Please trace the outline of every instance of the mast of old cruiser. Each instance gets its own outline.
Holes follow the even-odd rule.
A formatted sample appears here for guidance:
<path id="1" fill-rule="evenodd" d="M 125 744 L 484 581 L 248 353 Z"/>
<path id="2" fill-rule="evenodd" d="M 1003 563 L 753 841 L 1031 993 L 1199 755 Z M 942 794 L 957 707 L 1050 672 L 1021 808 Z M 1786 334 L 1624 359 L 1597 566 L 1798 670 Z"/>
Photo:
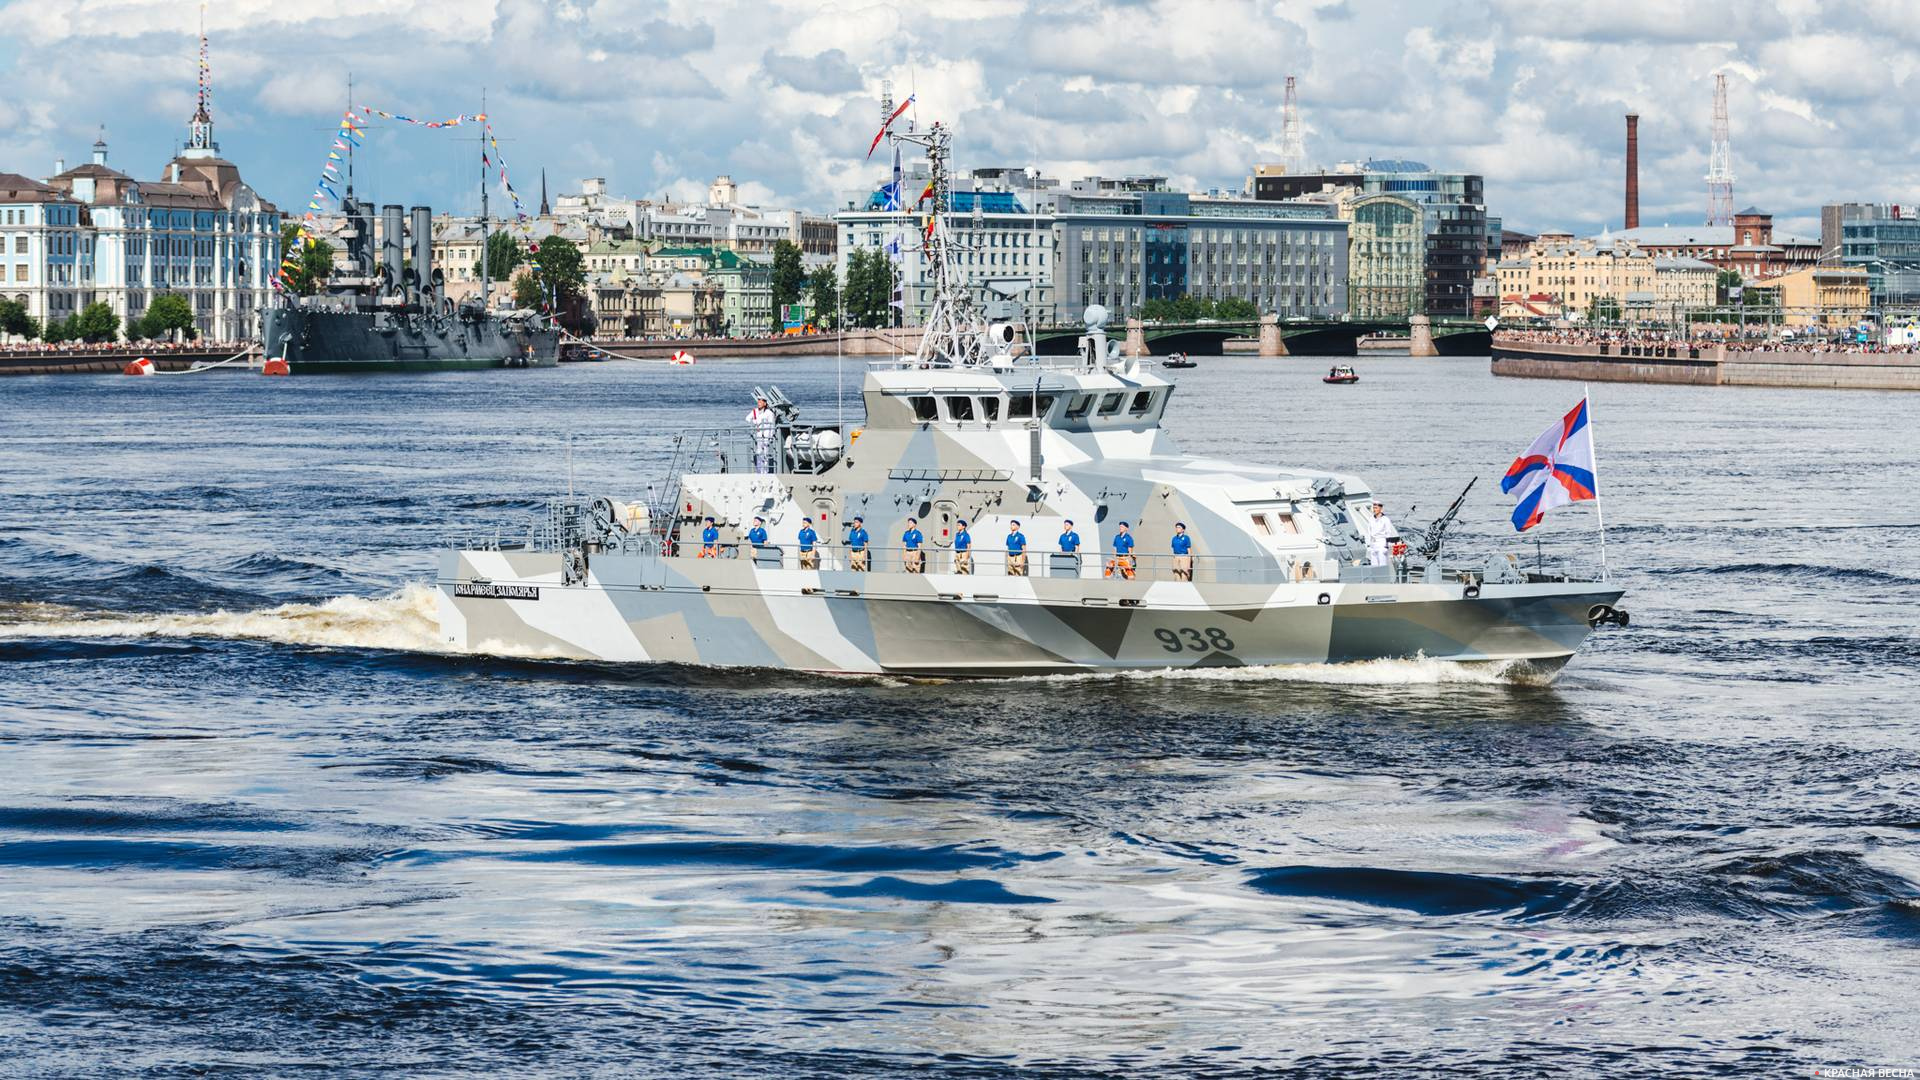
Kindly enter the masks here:
<path id="1" fill-rule="evenodd" d="M 478 141 L 480 154 L 481 208 L 480 224 L 481 234 L 481 310 L 483 315 L 490 310 L 490 239 L 489 226 L 487 133 L 490 129 L 483 120 L 481 135 Z M 483 87 L 481 113 L 484 118 L 486 112 L 486 95 Z"/>

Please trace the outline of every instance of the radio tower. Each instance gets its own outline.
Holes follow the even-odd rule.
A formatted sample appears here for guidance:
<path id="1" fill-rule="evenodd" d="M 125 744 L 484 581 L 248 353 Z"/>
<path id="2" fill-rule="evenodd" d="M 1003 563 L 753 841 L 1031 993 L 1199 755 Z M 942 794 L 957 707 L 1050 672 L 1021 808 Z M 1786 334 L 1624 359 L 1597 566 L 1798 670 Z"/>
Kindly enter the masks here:
<path id="1" fill-rule="evenodd" d="M 1707 176 L 1708 202 L 1707 225 L 1712 226 L 1733 225 L 1733 176 L 1731 164 L 1731 150 L 1725 73 L 1715 75 L 1712 142 Z"/>
<path id="2" fill-rule="evenodd" d="M 1296 78 L 1290 75 L 1286 78 L 1283 114 L 1283 141 L 1281 154 L 1283 166 L 1288 174 L 1299 174 L 1305 172 L 1307 165 L 1296 94 Z"/>

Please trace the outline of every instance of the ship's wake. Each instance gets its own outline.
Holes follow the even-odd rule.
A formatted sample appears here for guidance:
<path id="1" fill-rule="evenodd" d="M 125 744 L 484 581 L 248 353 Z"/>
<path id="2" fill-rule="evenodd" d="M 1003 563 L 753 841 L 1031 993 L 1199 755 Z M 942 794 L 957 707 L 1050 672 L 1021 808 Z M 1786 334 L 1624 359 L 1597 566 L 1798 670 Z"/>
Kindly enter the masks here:
<path id="1" fill-rule="evenodd" d="M 1248 666 L 1144 669 L 1049 676 L 1043 678 L 1061 681 L 1119 680 L 1190 681 L 1213 683 L 1301 683 L 1356 686 L 1483 685 L 1540 686 L 1550 683 L 1562 664 L 1543 664 L 1526 660 L 1468 661 L 1440 660 L 1419 655 L 1409 658 L 1389 658 L 1339 663 L 1256 665 Z"/>
<path id="2" fill-rule="evenodd" d="M 343 595 L 318 603 L 289 603 L 259 610 L 145 614 L 101 612 L 48 603 L 0 603 L 0 641 L 36 639 L 102 639 L 111 638 L 248 640 L 294 645 L 444 653 L 457 651 L 439 639 L 436 590 L 422 584 L 411 584 L 378 599 Z"/>

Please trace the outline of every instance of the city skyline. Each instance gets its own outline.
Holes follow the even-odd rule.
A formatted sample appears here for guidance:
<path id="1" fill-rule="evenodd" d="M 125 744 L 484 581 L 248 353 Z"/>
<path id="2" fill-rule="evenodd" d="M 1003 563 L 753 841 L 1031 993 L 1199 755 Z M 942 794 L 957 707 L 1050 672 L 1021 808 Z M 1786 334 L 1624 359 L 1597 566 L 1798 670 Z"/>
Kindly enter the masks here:
<path id="1" fill-rule="evenodd" d="M 326 18 L 265 0 L 208 5 L 215 117 L 225 151 L 267 197 L 292 210 L 305 199 L 354 73 L 356 103 L 429 118 L 477 110 L 482 86 L 517 187 L 532 211 L 543 167 L 556 195 L 595 175 L 627 197 L 699 197 L 715 174 L 732 174 L 748 201 L 830 210 L 870 188 L 884 166 L 865 160 L 883 79 L 916 98 L 918 122 L 950 122 L 962 165 L 1035 164 L 1052 176 L 1166 174 L 1180 187 L 1237 189 L 1253 164 L 1282 157 L 1281 97 L 1286 76 L 1297 74 L 1309 161 L 1406 157 L 1487 176 L 1488 209 L 1516 229 L 1621 227 L 1622 113 L 1639 113 L 1642 223 L 1693 224 L 1703 220 L 1713 72 L 1729 74 L 1737 203 L 1770 209 L 1783 233 L 1815 234 L 1824 201 L 1911 201 L 1916 170 L 1886 133 L 1909 117 L 1898 90 L 1920 56 L 1920 34 L 1900 25 L 1898 4 L 1808 4 L 1708 13 L 1634 1 L 1542 19 L 1506 0 L 1441 12 L 1388 1 L 1320 4 L 979 2 L 956 17 L 927 5 L 763 5 L 512 0 L 359 5 Z M 35 90 L 0 106 L 0 167 L 49 176 L 55 160 L 81 161 L 102 123 L 117 167 L 146 176 L 171 156 L 194 105 L 198 8 L 189 4 L 124 0 L 106 10 L 74 0 L 0 5 L 15 33 L 0 45 L 0 59 L 18 74 L 41 70 Z M 366 195 L 461 212 L 478 207 L 474 132 L 402 129 L 373 130 L 357 164 Z M 1864 54 L 1890 73 L 1882 89 L 1832 77 Z M 1832 153 L 1846 155 L 1848 179 L 1833 178 Z"/>

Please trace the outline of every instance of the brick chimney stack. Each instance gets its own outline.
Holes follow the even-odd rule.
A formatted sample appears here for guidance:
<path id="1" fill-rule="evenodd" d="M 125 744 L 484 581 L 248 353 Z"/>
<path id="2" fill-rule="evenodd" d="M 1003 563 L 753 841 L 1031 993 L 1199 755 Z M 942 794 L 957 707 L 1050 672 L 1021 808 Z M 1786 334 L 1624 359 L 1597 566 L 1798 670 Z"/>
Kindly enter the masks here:
<path id="1" fill-rule="evenodd" d="M 1633 229 L 1639 227 L 1639 189 L 1637 127 L 1639 116 L 1630 112 L 1626 117 L 1625 203 L 1624 212 L 1624 228 Z"/>

